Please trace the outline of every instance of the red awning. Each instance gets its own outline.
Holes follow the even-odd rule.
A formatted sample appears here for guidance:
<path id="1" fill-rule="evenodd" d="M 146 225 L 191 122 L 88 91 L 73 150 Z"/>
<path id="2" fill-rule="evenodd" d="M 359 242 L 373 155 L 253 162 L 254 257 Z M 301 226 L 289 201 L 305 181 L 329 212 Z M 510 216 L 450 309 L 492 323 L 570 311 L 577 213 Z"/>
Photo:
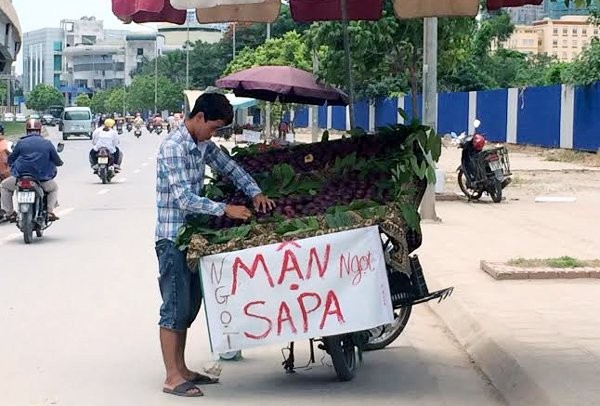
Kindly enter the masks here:
<path id="1" fill-rule="evenodd" d="M 342 19 L 341 6 L 341 0 L 290 0 L 290 6 L 292 18 L 298 22 L 327 21 L 338 21 Z M 347 12 L 348 20 L 377 20 L 381 18 L 383 7 L 383 0 L 347 0 Z"/>
<path id="2" fill-rule="evenodd" d="M 497 10 L 503 7 L 518 7 L 526 5 L 541 5 L 544 0 L 487 0 L 487 10 Z"/>
<path id="3" fill-rule="evenodd" d="M 139 23 L 156 22 L 168 22 L 176 24 L 183 24 L 186 22 L 187 10 L 177 10 L 172 7 L 169 0 L 112 0 L 112 8 L 113 14 L 126 23 L 133 22 Z"/>

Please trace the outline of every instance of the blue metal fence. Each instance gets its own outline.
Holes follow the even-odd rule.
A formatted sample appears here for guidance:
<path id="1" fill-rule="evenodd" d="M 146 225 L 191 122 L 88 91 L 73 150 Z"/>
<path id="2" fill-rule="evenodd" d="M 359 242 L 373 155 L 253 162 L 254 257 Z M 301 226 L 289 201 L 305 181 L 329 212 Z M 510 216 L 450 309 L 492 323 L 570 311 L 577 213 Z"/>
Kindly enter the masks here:
<path id="1" fill-rule="evenodd" d="M 586 87 L 554 86 L 514 89 L 500 89 L 467 93 L 442 93 L 438 95 L 438 111 L 437 130 L 442 134 L 454 131 L 459 133 L 468 129 L 470 120 L 477 118 L 482 122 L 481 131 L 492 141 L 535 145 L 547 147 L 559 147 L 593 151 L 600 150 L 600 82 Z M 412 97 L 408 95 L 399 100 L 395 98 L 379 98 L 374 101 L 374 113 L 366 100 L 355 103 L 356 126 L 367 130 L 373 122 L 376 128 L 398 123 L 397 105 L 403 105 L 409 120 L 421 115 L 422 97 L 418 95 L 416 115 L 412 111 Z M 318 123 L 320 128 L 346 129 L 346 109 L 342 107 L 318 107 L 319 116 Z M 296 127 L 309 126 L 308 110 L 304 109 L 296 113 Z"/>

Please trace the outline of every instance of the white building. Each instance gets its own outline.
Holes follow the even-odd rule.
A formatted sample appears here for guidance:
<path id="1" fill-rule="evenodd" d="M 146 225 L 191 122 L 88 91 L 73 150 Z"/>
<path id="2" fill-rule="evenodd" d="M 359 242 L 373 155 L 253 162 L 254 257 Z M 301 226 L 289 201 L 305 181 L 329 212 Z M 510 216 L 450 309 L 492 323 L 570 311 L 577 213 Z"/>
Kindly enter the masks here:
<path id="1" fill-rule="evenodd" d="M 15 9 L 10 0 L 0 0 L 0 74 L 9 75 L 11 74 L 11 66 L 16 59 L 17 55 L 21 48 L 22 36 L 20 23 Z"/>

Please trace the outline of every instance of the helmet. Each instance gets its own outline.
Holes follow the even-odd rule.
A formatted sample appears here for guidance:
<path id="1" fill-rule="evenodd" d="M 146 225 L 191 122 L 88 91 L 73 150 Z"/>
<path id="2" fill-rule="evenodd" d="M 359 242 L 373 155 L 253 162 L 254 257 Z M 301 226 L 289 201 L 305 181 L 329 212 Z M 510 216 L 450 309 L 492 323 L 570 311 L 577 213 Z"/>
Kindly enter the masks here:
<path id="1" fill-rule="evenodd" d="M 475 134 L 472 140 L 472 144 L 475 151 L 479 152 L 479 151 L 483 150 L 485 143 L 485 139 L 482 135 L 478 134 Z"/>
<path id="2" fill-rule="evenodd" d="M 26 131 L 41 131 L 42 127 L 41 121 L 36 119 L 31 119 L 31 118 L 26 121 L 25 126 Z"/>
<path id="3" fill-rule="evenodd" d="M 109 118 L 104 121 L 104 126 L 108 128 L 112 128 L 115 124 L 115 121 L 113 119 Z"/>

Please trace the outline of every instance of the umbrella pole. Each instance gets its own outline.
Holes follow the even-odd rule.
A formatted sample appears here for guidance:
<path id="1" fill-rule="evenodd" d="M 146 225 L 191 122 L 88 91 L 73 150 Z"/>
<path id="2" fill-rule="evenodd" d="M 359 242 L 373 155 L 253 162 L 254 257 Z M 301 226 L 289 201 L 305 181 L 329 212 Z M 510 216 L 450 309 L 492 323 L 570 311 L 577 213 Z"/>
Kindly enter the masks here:
<path id="1" fill-rule="evenodd" d="M 350 126 L 352 130 L 355 125 L 354 106 L 354 85 L 352 71 L 351 55 L 350 46 L 350 42 L 348 28 L 347 0 L 341 0 L 342 25 L 346 67 L 347 75 L 347 81 L 349 89 L 350 104 L 349 109 L 349 116 Z"/>

